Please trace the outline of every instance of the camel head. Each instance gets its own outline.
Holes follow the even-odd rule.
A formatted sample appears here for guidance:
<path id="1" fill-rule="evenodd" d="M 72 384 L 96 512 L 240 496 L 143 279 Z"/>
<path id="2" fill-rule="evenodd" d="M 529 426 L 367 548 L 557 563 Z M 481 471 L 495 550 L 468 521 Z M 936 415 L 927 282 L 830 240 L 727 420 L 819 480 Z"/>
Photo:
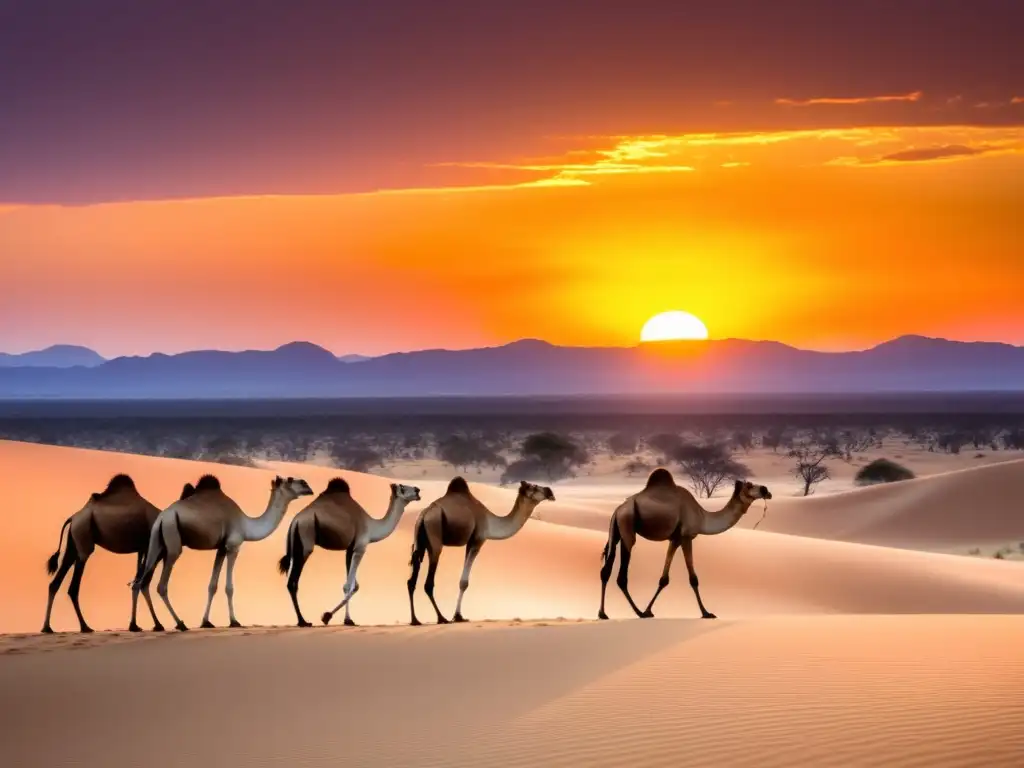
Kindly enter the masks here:
<path id="1" fill-rule="evenodd" d="M 756 485 L 748 481 L 743 481 L 737 480 L 734 489 L 734 497 L 738 497 L 743 504 L 748 507 L 756 500 L 770 500 L 773 496 L 766 486 L 762 485 Z"/>
<path id="2" fill-rule="evenodd" d="M 397 498 L 407 503 L 421 500 L 419 487 L 393 483 L 390 485 L 392 498 Z"/>
<path id="3" fill-rule="evenodd" d="M 519 490 L 519 494 L 533 502 L 538 503 L 547 500 L 554 501 L 555 497 L 550 487 L 538 485 L 522 480 Z"/>
<path id="4" fill-rule="evenodd" d="M 284 478 L 277 476 L 271 483 L 272 494 L 280 494 L 289 501 L 305 496 L 313 495 L 313 491 L 304 479 L 290 477 Z"/>

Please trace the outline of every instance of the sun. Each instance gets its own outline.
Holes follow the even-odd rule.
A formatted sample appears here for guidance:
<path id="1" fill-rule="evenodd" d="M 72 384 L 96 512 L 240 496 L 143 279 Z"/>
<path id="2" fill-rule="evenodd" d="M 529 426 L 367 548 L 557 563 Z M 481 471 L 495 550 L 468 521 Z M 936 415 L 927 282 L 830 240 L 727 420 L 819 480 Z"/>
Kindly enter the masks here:
<path id="1" fill-rule="evenodd" d="M 651 317 L 644 325 L 641 331 L 641 342 L 648 342 L 672 340 L 703 340 L 708 338 L 708 331 L 704 323 L 694 315 L 683 311 L 666 311 Z"/>

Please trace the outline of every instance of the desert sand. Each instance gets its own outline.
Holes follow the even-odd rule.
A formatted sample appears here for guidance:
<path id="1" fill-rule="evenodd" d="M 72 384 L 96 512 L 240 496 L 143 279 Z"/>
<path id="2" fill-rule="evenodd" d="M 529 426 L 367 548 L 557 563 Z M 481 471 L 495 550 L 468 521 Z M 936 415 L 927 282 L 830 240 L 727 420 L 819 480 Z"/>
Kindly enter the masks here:
<path id="1" fill-rule="evenodd" d="M 513 539 L 484 545 L 463 607 L 470 625 L 409 627 L 406 588 L 412 524 L 420 508 L 443 491 L 445 481 L 395 477 L 421 486 L 423 503 L 411 505 L 395 534 L 368 549 L 352 614 L 361 627 L 283 628 L 295 619 L 276 561 L 283 554 L 286 523 L 307 501 L 295 502 L 280 529 L 267 540 L 244 544 L 236 572 L 236 609 L 248 629 L 134 635 L 121 631 L 39 636 L 47 585 L 44 561 L 56 548 L 61 523 L 116 472 L 129 472 L 143 494 L 160 507 L 176 499 L 183 483 L 211 471 L 250 515 L 263 511 L 274 472 L 301 475 L 319 492 L 336 469 L 290 465 L 256 469 L 0 441 L 0 478 L 6 491 L 0 552 L 0 684 L 3 764 L 32 765 L 540 765 L 947 765 L 1012 764 L 1024 755 L 1024 615 L 1024 581 L 1024 563 L 932 552 L 1023 536 L 1017 502 L 1024 487 L 1024 462 L 1004 462 L 888 486 L 772 502 L 759 530 L 749 530 L 762 513 L 756 505 L 741 528 L 694 543 L 704 602 L 722 619 L 701 622 L 680 556 L 651 621 L 634 620 L 614 583 L 609 588 L 609 622 L 596 622 L 601 548 L 617 493 L 639 487 L 555 487 L 556 497 Z M 82 586 L 82 610 L 96 629 L 119 630 L 127 626 L 134 558 L 99 551 L 90 561 Z M 340 599 L 345 556 L 317 550 L 304 571 L 299 599 L 311 619 Z M 172 601 L 190 627 L 199 624 L 213 553 L 185 551 L 171 582 Z M 640 542 L 631 567 L 631 592 L 645 603 L 660 575 L 665 545 Z M 342 472 L 371 514 L 382 515 L 387 502 L 389 478 Z M 463 553 L 446 549 L 438 575 L 437 599 L 446 615 L 453 611 Z M 498 513 L 507 512 L 515 491 L 477 484 L 474 491 Z M 53 612 L 55 629 L 77 628 L 64 585 Z M 215 599 L 213 621 L 226 625 L 224 594 Z M 434 614 L 420 591 L 416 609 L 427 622 Z"/>

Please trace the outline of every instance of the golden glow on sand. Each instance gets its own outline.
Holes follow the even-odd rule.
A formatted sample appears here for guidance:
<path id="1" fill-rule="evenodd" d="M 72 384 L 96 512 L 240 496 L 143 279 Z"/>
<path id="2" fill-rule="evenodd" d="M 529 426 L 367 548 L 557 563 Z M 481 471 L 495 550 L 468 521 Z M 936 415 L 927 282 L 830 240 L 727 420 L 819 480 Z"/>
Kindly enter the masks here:
<path id="1" fill-rule="evenodd" d="M 704 323 L 694 315 L 683 311 L 667 311 L 651 317 L 644 325 L 641 331 L 641 342 L 648 342 L 674 340 L 702 340 L 708 338 L 708 332 Z"/>

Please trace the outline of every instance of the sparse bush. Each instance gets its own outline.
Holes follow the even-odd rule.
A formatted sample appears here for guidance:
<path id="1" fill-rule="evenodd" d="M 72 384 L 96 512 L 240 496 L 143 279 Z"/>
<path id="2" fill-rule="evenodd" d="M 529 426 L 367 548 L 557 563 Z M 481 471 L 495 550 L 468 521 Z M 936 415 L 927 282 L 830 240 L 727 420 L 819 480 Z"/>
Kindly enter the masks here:
<path id="1" fill-rule="evenodd" d="M 862 486 L 883 483 L 890 483 L 913 479 L 915 475 L 912 471 L 901 465 L 888 459 L 880 458 L 863 467 L 855 475 L 855 484 Z"/>

